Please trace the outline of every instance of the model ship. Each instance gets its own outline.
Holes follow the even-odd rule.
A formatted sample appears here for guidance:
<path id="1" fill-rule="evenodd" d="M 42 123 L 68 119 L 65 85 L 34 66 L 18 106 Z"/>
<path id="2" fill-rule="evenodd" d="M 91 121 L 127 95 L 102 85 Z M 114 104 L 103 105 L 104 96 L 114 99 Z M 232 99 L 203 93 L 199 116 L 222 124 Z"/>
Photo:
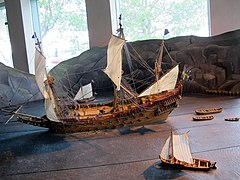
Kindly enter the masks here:
<path id="1" fill-rule="evenodd" d="M 122 79 L 122 49 L 126 50 L 127 46 L 124 38 L 122 26 L 119 27 L 119 36 L 112 35 L 108 45 L 107 54 L 107 66 L 103 71 L 111 80 L 115 86 L 113 102 L 100 102 L 90 101 L 86 103 L 81 103 L 82 100 L 86 99 L 93 100 L 91 91 L 80 88 L 79 96 L 78 96 L 70 102 L 56 96 L 56 87 L 54 83 L 54 78 L 47 73 L 45 66 L 46 60 L 41 51 L 41 48 L 38 39 L 36 41 L 39 48 L 36 48 L 35 61 L 35 78 L 38 86 L 45 100 L 45 109 L 46 115 L 42 117 L 33 116 L 26 114 L 11 112 L 4 110 L 3 111 L 11 114 L 15 114 L 19 121 L 25 123 L 37 126 L 45 127 L 56 132 L 65 133 L 71 133 L 85 131 L 91 131 L 103 129 L 109 129 L 125 127 L 138 126 L 155 122 L 166 120 L 168 116 L 178 105 L 179 100 L 181 97 L 181 83 L 177 83 L 179 71 L 178 64 L 160 78 L 159 75 L 161 71 L 161 64 L 164 47 L 164 42 L 163 40 L 159 52 L 160 57 L 157 58 L 153 72 L 155 72 L 155 81 L 141 93 L 137 93 L 133 88 Z M 84 91 L 89 92 L 90 96 L 83 95 Z"/>
<path id="2" fill-rule="evenodd" d="M 199 109 L 195 110 L 195 113 L 199 115 L 210 114 L 215 113 L 219 113 L 223 111 L 223 108 L 211 108 L 207 109 Z"/>
<path id="3" fill-rule="evenodd" d="M 198 170 L 207 171 L 211 169 L 215 169 L 216 167 L 216 162 L 212 162 L 208 160 L 197 159 L 192 157 L 192 153 L 191 153 L 189 140 L 188 133 L 187 133 L 176 135 L 171 132 L 171 134 L 166 141 L 164 145 L 160 155 L 159 156 L 160 160 L 165 164 L 176 168 Z"/>
<path id="4" fill-rule="evenodd" d="M 91 82 L 88 84 L 80 87 L 80 88 L 76 95 L 75 94 L 74 100 L 81 103 L 82 102 L 86 102 L 93 101 L 95 98 L 93 94 L 92 82 L 91 84 Z"/>
<path id="5" fill-rule="evenodd" d="M 240 118 L 235 118 L 237 117 L 233 118 L 225 118 L 225 121 L 239 121 Z"/>
<path id="6" fill-rule="evenodd" d="M 194 116 L 192 117 L 194 121 L 199 121 L 210 120 L 214 119 L 214 116 L 210 115 L 206 116 Z"/>

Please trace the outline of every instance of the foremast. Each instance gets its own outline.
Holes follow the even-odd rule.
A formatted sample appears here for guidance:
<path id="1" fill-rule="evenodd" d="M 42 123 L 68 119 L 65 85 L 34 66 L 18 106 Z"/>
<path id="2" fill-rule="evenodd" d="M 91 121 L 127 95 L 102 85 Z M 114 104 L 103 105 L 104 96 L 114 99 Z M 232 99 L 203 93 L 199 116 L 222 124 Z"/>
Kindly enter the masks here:
<path id="1" fill-rule="evenodd" d="M 59 110 L 56 102 L 56 98 L 53 91 L 53 87 L 54 79 L 49 75 L 48 74 L 46 68 L 46 59 L 42 52 L 42 50 L 40 42 L 36 35 L 36 33 L 34 33 L 33 37 L 35 40 L 36 49 L 35 52 L 35 79 L 40 91 L 42 94 L 45 100 L 44 107 L 45 107 L 46 115 L 49 120 L 59 122 Z"/>

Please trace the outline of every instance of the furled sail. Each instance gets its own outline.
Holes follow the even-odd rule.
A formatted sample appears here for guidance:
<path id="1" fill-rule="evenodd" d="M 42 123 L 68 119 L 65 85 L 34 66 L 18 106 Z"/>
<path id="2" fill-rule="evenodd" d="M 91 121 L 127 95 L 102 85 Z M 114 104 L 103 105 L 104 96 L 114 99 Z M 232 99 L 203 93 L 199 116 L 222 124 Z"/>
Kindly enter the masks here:
<path id="1" fill-rule="evenodd" d="M 45 57 L 37 50 L 35 52 L 35 79 L 38 86 L 41 92 L 45 99 L 45 109 L 48 119 L 59 122 L 59 121 L 54 110 L 54 109 L 56 106 L 54 99 L 54 97 L 52 91 L 50 87 L 47 87 L 50 89 L 46 89 L 46 86 L 44 82 L 46 79 L 46 68 L 45 70 L 46 61 Z"/>
<path id="2" fill-rule="evenodd" d="M 78 92 L 74 98 L 74 100 L 79 100 L 93 97 L 92 84 L 93 83 L 90 83 L 84 86 L 81 86 Z"/>
<path id="3" fill-rule="evenodd" d="M 122 50 L 124 43 L 125 45 L 125 40 L 112 35 L 108 45 L 107 56 L 107 66 L 105 70 L 103 70 L 104 73 L 108 75 L 108 76 L 117 87 L 116 88 L 117 92 L 118 91 L 120 90 L 120 86 L 122 73 Z"/>
<path id="4" fill-rule="evenodd" d="M 160 155 L 163 159 L 168 160 L 169 160 L 169 155 L 171 155 L 170 144 L 170 142 L 171 136 L 169 136 L 165 143 L 163 147 Z"/>
<path id="5" fill-rule="evenodd" d="M 163 76 L 156 82 L 151 86 L 149 87 L 138 96 L 139 97 L 151 95 L 151 94 L 155 94 L 159 93 L 163 91 L 170 90 L 175 88 L 178 76 L 179 70 L 178 64 L 177 66 L 176 66 Z"/>
<path id="6" fill-rule="evenodd" d="M 188 163 L 193 164 L 193 160 L 190 148 L 188 134 L 186 133 L 179 135 L 173 135 L 173 156 L 177 159 L 181 161 L 187 162 Z"/>

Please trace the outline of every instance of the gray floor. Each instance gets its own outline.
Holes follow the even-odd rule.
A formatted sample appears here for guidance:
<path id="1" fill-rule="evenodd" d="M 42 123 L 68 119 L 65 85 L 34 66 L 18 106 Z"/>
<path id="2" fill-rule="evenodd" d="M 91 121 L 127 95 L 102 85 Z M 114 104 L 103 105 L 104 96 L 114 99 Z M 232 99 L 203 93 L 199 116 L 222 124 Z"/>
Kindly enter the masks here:
<path id="1" fill-rule="evenodd" d="M 223 119 L 227 117 L 240 117 L 240 99 L 236 97 L 228 97 L 220 96 L 216 97 L 196 96 L 188 96 L 182 98 L 180 107 L 173 111 L 166 122 L 137 128 L 72 134 L 52 134 L 45 129 L 22 124 L 13 119 L 6 125 L 3 123 L 8 119 L 0 113 L 0 179 L 81 179 L 85 180 L 90 179 L 131 179 L 225 179 L 227 180 L 240 179 L 240 122 L 228 122 Z M 206 172 L 199 172 L 187 170 L 176 170 L 164 167 L 157 166 L 157 168 L 153 165 L 160 163 L 158 157 L 165 140 L 170 133 L 171 128 L 175 133 L 189 131 L 191 147 L 194 157 L 217 161 L 217 169 Z M 215 115 L 214 120 L 198 122 L 192 121 L 192 117 L 195 109 L 206 107 L 224 107 L 224 111 Z M 43 112 L 42 102 L 37 102 L 22 108 L 23 112 L 30 112 L 35 115 L 41 115 Z"/>

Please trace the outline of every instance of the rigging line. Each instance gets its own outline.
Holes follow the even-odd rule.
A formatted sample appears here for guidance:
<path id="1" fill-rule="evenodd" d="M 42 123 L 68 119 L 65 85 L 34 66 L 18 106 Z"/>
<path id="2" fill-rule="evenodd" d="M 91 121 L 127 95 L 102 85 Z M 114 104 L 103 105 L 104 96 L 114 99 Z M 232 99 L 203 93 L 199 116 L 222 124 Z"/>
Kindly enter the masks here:
<path id="1" fill-rule="evenodd" d="M 19 108 L 13 113 L 15 114 L 12 114 L 10 118 L 5 122 L 5 124 L 9 124 L 8 123 L 15 115 L 16 114 L 17 114 L 20 109 L 21 109 L 23 105 L 19 106 Z"/>
<path id="2" fill-rule="evenodd" d="M 164 44 L 164 48 L 168 55 L 171 61 L 175 63 L 176 65 L 176 61 L 173 60 L 165 45 Z"/>
<path id="3" fill-rule="evenodd" d="M 96 66 L 99 61 L 106 57 L 106 55 L 103 56 L 103 57 L 96 61 L 92 67 L 88 69 L 90 69 L 90 70 Z M 85 74 L 82 74 L 82 77 L 81 75 L 77 82 L 78 84 L 79 82 L 83 76 Z"/>
<path id="4" fill-rule="evenodd" d="M 150 71 L 154 72 L 153 71 L 153 70 L 143 58 L 142 60 L 142 58 L 138 53 L 139 59 L 132 54 L 131 53 L 132 58 L 136 61 L 142 66 Z"/>
<path id="5" fill-rule="evenodd" d="M 23 80 L 23 77 L 20 82 L 19 84 L 18 82 L 18 87 L 16 91 L 15 90 L 15 94 L 13 90 L 13 94 L 9 101 L 10 102 L 11 102 L 17 92 L 19 92 L 20 86 Z M 40 92 L 38 90 L 38 92 L 33 95 L 33 96 L 28 99 L 28 101 L 34 96 L 38 93 Z M 33 62 L 34 57 L 33 55 L 30 62 L 31 65 L 32 60 Z M 23 93 L 18 93 L 21 94 L 23 95 Z M 29 92 L 28 90 L 29 94 L 32 94 Z M 28 77 L 27 80 L 29 81 Z"/>
<path id="6" fill-rule="evenodd" d="M 134 88 L 135 92 L 136 91 L 136 87 L 134 82 L 132 74 L 133 70 L 132 71 L 133 67 L 130 55 L 130 53 L 128 49 L 126 42 L 124 45 L 124 49 L 125 51 L 128 64 L 130 72 L 130 77 L 133 82 Z"/>
<path id="7" fill-rule="evenodd" d="M 147 63 L 139 54 L 131 44 L 130 42 L 129 44 L 135 53 L 138 55 L 139 59 L 139 61 L 134 55 L 133 58 L 135 60 L 141 65 L 147 69 L 153 74 L 155 74 L 154 71 Z M 140 64 L 139 62 L 140 60 Z"/>
<path id="8" fill-rule="evenodd" d="M 11 86 L 10 86 L 13 92 L 13 94 L 9 101 L 10 102 L 11 102 L 15 95 L 19 90 L 20 85 L 23 79 L 21 79 L 21 80 L 18 84 L 18 86 L 15 91 Z M 9 79 L 8 80 L 9 82 Z"/>
<path id="9" fill-rule="evenodd" d="M 29 66 L 30 67 L 34 66 L 35 60 L 35 52 L 30 59 Z M 34 71 L 35 71 L 35 70 L 34 69 Z"/>
<path id="10" fill-rule="evenodd" d="M 78 75 L 84 74 L 83 75 L 90 72 L 97 71 L 104 69 L 104 67 L 100 67 L 100 68 L 93 69 L 91 70 L 85 71 L 78 73 L 68 73 L 69 76 L 73 76 Z"/>
<path id="11" fill-rule="evenodd" d="M 41 91 L 39 90 L 29 98 L 25 101 L 27 102 L 21 103 L 21 106 L 23 106 L 31 102 L 30 100 L 35 96 L 37 95 L 35 94 L 37 94 Z M 15 106 L 18 105 L 20 104 L 18 104 L 11 104 Z M 2 102 L 4 102 L 3 100 Z"/>
<path id="12" fill-rule="evenodd" d="M 143 60 L 141 60 L 132 55 L 132 58 L 140 65 L 144 68 L 148 70 L 149 72 L 155 75 L 151 67 Z"/>

